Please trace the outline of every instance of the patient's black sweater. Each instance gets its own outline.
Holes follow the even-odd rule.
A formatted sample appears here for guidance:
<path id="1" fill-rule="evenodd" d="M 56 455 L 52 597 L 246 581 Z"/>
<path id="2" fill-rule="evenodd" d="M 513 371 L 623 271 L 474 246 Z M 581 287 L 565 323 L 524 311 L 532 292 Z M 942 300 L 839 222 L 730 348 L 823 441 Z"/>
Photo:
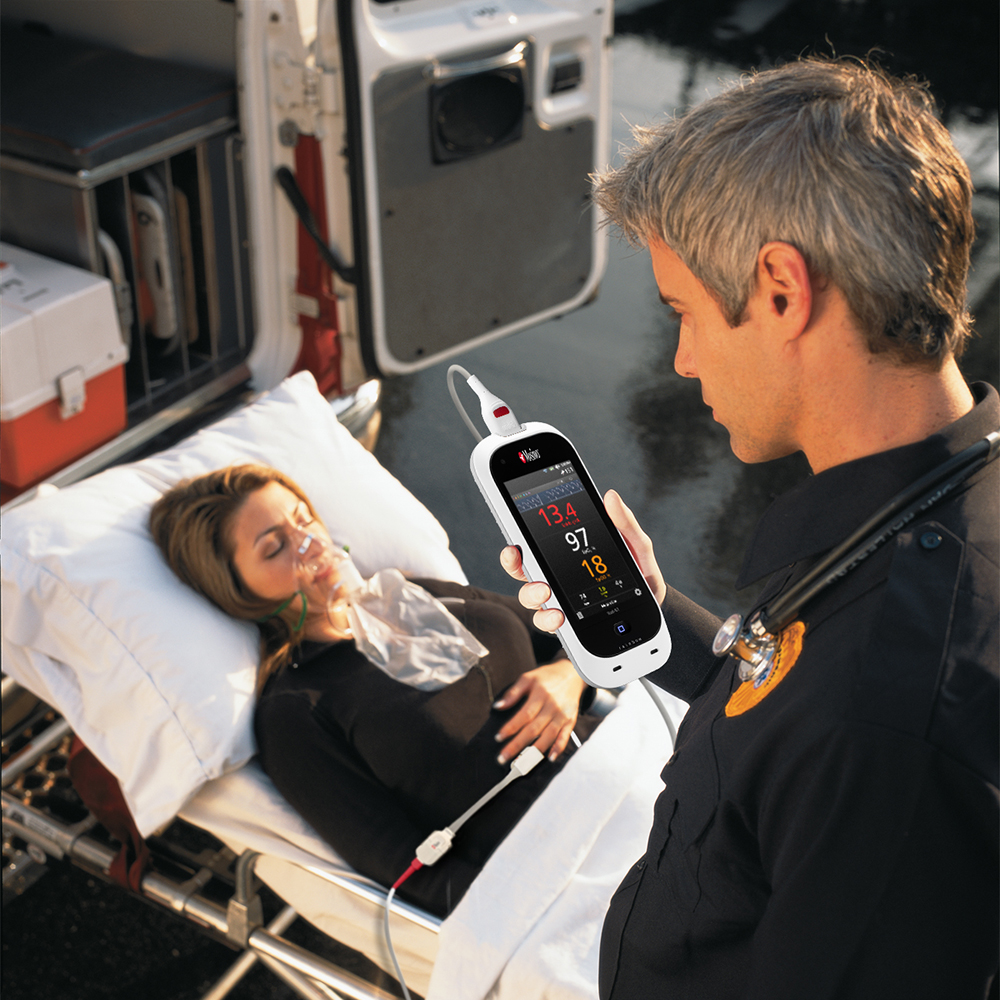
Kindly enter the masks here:
<path id="1" fill-rule="evenodd" d="M 394 680 L 372 664 L 349 641 L 329 645 L 307 644 L 295 665 L 268 681 L 256 709 L 255 728 L 262 765 L 281 793 L 356 870 L 389 886 L 407 869 L 420 842 L 434 830 L 443 829 L 507 774 L 510 765 L 498 765 L 495 734 L 519 706 L 500 712 L 491 705 L 521 673 L 564 655 L 555 638 L 532 627 L 528 613 L 515 599 L 447 582 L 416 581 L 437 596 L 463 598 L 465 603 L 448 607 L 490 651 L 465 677 L 435 692 L 425 692 Z M 557 763 L 541 762 L 530 774 L 513 782 L 460 829 L 450 853 L 434 866 L 418 870 L 399 890 L 400 895 L 436 914 L 445 916 L 458 902 L 485 861 L 573 752 L 572 743 Z"/>

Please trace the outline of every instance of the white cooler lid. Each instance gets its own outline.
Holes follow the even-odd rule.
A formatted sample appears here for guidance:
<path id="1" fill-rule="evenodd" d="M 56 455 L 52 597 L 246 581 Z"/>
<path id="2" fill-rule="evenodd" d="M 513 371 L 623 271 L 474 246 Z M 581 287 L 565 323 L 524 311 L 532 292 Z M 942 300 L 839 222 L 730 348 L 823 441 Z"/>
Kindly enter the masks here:
<path id="1" fill-rule="evenodd" d="M 0 420 L 10 421 L 59 396 L 58 379 L 79 368 L 85 382 L 128 360 L 128 350 L 122 340 L 112 286 L 106 277 L 0 242 L 0 389 Z"/>

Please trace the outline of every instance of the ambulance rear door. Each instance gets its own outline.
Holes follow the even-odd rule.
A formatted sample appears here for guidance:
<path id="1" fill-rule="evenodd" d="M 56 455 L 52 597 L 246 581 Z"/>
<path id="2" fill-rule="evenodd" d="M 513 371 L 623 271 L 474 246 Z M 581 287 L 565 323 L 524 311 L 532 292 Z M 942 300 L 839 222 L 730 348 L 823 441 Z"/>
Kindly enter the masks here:
<path id="1" fill-rule="evenodd" d="M 348 279 L 336 278 L 346 365 L 355 347 L 366 374 L 405 374 L 580 306 L 594 297 L 606 259 L 598 214 L 589 202 L 589 174 L 609 160 L 608 42 L 612 29 L 611 7 L 578 0 L 339 0 L 319 0 L 312 25 L 309 0 L 300 0 L 296 9 L 312 63 L 314 116 L 278 106 L 295 54 L 285 51 L 281 19 L 295 3 L 243 3 L 240 16 L 257 18 L 254 46 L 264 42 L 272 124 L 268 144 L 287 144 L 274 155 L 292 167 L 305 161 L 295 143 L 317 141 L 325 183 L 326 232 Z"/>

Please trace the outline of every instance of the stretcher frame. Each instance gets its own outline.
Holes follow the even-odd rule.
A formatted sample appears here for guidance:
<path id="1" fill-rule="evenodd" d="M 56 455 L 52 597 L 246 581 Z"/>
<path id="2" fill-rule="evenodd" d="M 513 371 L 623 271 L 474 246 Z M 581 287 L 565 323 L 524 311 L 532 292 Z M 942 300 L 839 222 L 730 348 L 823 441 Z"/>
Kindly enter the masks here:
<path id="1" fill-rule="evenodd" d="M 396 995 L 281 936 L 300 915 L 288 904 L 266 925 L 254 870 L 258 852 L 246 851 L 238 856 L 226 846 L 196 854 L 173 848 L 165 837 L 147 839 L 154 861 L 140 881 L 139 895 L 154 906 L 197 927 L 203 933 L 243 952 L 221 978 L 203 995 L 202 1000 L 223 1000 L 258 961 L 306 1000 L 389 1000 Z M 33 866 L 39 875 L 48 857 L 71 862 L 105 880 L 118 849 L 88 811 L 76 822 L 68 822 L 47 809 L 32 804 L 31 788 L 25 789 L 25 776 L 46 774 L 40 765 L 53 752 L 66 756 L 73 733 L 68 722 L 38 698 L 36 706 L 4 735 L 5 751 L 14 737 L 28 729 L 45 727 L 5 759 L 1 770 L 3 845 L 15 845 L 4 873 L 4 888 L 19 879 L 26 889 L 33 879 L 25 872 Z M 388 891 L 372 882 L 326 871 L 320 874 L 335 891 L 350 893 L 383 908 Z M 389 907 L 395 921 L 402 920 L 436 934 L 442 920 L 395 898 Z M 9 677 L 3 679 L 4 716 L 10 703 L 29 693 Z"/>

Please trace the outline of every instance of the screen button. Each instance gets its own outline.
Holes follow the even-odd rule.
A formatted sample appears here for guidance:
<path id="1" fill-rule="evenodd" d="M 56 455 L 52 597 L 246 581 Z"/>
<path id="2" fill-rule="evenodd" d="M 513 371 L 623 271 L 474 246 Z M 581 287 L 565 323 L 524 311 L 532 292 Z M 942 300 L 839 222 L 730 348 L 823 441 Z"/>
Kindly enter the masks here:
<path id="1" fill-rule="evenodd" d="M 623 635 L 631 631 L 631 627 L 629 623 L 625 621 L 618 621 L 613 624 L 612 628 L 616 634 Z"/>

